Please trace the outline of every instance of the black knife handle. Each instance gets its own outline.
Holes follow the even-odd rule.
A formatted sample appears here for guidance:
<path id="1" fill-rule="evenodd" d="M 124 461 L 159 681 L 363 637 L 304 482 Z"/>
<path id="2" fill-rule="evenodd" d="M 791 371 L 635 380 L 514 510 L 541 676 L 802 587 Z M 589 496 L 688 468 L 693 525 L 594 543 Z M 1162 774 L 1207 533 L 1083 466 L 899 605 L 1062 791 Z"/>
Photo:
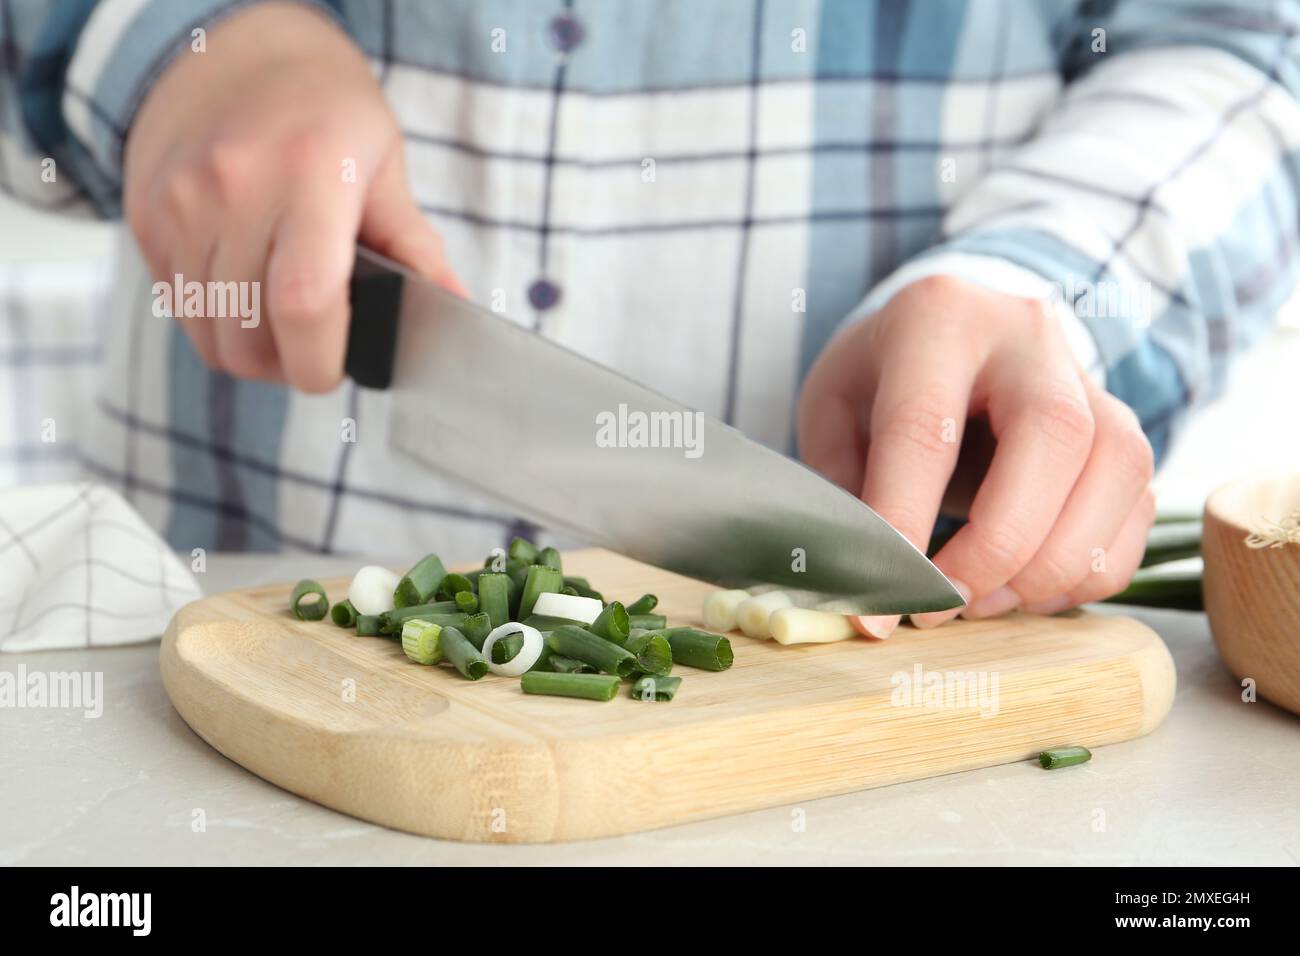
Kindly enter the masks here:
<path id="1" fill-rule="evenodd" d="M 359 386 L 376 389 L 386 389 L 391 385 L 396 354 L 403 275 L 387 267 L 372 254 L 361 251 L 355 261 L 349 292 L 351 311 L 344 371 Z"/>

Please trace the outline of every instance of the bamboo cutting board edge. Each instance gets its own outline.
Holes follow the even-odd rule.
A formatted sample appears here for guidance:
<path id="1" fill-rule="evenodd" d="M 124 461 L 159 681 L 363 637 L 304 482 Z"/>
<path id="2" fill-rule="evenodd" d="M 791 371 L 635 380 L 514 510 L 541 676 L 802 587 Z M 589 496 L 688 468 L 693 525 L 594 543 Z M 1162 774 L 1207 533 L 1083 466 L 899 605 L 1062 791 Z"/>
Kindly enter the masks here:
<path id="1" fill-rule="evenodd" d="M 177 711 L 205 742 L 254 773 L 308 799 L 377 823 L 435 837 L 496 842 L 543 842 L 608 836 L 1025 759 L 1044 747 L 1071 742 L 1094 746 L 1138 737 L 1159 725 L 1172 703 L 1175 679 L 1169 651 L 1151 630 L 1132 619 L 1081 614 L 1050 619 L 1014 617 L 997 622 L 962 622 L 929 632 L 904 630 L 892 641 L 785 648 L 735 635 L 737 665 L 721 675 L 690 671 L 678 701 L 661 705 L 619 698 L 609 704 L 523 696 L 514 678 L 463 682 L 453 671 L 409 664 L 392 641 L 356 638 L 326 622 L 299 623 L 282 610 L 289 585 L 215 595 L 183 608 L 168 627 L 159 657 L 164 683 Z M 988 720 L 970 710 L 892 707 L 876 673 L 913 657 L 931 671 L 974 661 L 1000 674 L 1000 713 Z M 568 554 L 565 561 L 612 595 L 657 588 L 672 621 L 698 621 L 698 600 L 710 587 L 598 550 Z M 323 689 L 355 668 L 361 705 L 332 700 Z"/>

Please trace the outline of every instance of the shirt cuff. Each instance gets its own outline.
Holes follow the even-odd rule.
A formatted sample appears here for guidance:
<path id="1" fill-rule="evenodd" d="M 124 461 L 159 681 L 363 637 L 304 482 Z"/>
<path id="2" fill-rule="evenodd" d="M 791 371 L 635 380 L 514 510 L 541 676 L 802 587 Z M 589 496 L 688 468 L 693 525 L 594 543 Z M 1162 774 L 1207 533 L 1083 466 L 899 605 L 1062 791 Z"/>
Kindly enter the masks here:
<path id="1" fill-rule="evenodd" d="M 1077 360 L 1093 381 L 1104 388 L 1106 383 L 1106 370 L 1094 338 L 1078 315 L 1064 300 L 1059 288 L 1034 271 L 997 257 L 957 252 L 942 252 L 905 263 L 874 287 L 851 316 L 855 318 L 877 311 L 904 287 L 920 279 L 935 275 L 953 276 L 992 290 L 1020 297 L 1044 301 L 1057 318 Z"/>

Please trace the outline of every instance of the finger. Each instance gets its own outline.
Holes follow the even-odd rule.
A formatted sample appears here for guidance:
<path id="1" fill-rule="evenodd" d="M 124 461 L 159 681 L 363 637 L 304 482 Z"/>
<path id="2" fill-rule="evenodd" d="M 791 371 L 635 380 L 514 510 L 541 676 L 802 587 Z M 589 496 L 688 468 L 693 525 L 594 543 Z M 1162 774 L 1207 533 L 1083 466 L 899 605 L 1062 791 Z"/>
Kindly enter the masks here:
<path id="1" fill-rule="evenodd" d="M 468 297 L 468 293 L 452 270 L 445 256 L 442 240 L 425 219 L 410 193 L 399 144 L 384 161 L 371 184 L 365 200 L 360 229 L 360 241 L 383 255 L 407 266 L 430 281 L 443 286 L 461 296 Z"/>
<path id="2" fill-rule="evenodd" d="M 269 322 L 263 322 L 261 312 L 261 292 L 263 272 L 269 247 L 269 231 L 254 228 L 253 235 L 243 230 L 219 240 L 210 270 L 210 280 L 224 290 L 223 315 L 212 318 L 217 356 L 223 368 L 231 374 L 242 378 L 276 382 L 283 381 L 275 343 Z"/>
<path id="3" fill-rule="evenodd" d="M 361 212 L 360 201 L 352 184 L 342 184 L 332 171 L 320 171 L 307 178 L 286 204 L 274 231 L 266 278 L 268 320 L 286 382 L 302 391 L 318 393 L 332 390 L 342 378 L 349 310 L 348 291 Z"/>
<path id="4" fill-rule="evenodd" d="M 1031 609 L 1033 613 L 1051 614 L 1066 608 L 1103 599 L 1119 592 L 1128 584 L 1138 569 L 1146 549 L 1147 538 L 1155 517 L 1155 495 L 1149 488 L 1139 498 L 1137 505 L 1128 515 L 1113 543 L 1105 551 L 1103 563 L 1081 583 L 1074 588 L 1064 597 Z"/>
<path id="5" fill-rule="evenodd" d="M 180 240 L 172 252 L 168 268 L 169 278 L 159 281 L 165 281 L 170 291 L 172 316 L 185 332 L 200 360 L 211 370 L 220 371 L 222 367 L 216 346 L 215 333 L 212 322 L 204 314 L 188 315 L 186 287 L 191 282 L 205 283 L 210 252 L 194 245 L 179 245 Z"/>
<path id="6" fill-rule="evenodd" d="M 1060 516 L 1044 544 L 1026 566 L 1007 584 L 1019 597 L 1019 606 L 1030 605 L 1064 596 L 1085 579 L 1103 555 L 1105 546 L 1115 539 L 1152 478 L 1154 467 L 1153 453 L 1133 411 L 1089 380 L 1085 381 L 1097 427 L 1090 456 Z M 981 607 L 975 606 L 963 613 L 968 617 L 981 617 Z"/>
<path id="7" fill-rule="evenodd" d="M 1018 596 L 1005 585 L 1038 551 L 1059 516 L 1090 453 L 1095 425 L 1079 373 L 1073 365 L 1061 362 L 1042 368 L 1037 358 L 1021 356 L 989 369 L 989 382 L 980 384 L 990 396 L 987 415 L 998 444 L 988 471 L 971 505 L 970 519 L 936 555 L 935 563 L 970 599 L 970 605 L 988 599 L 979 609 L 986 614 L 1000 614 L 1018 605 Z M 954 617 L 960 609 L 912 616 L 920 627 L 934 626 Z"/>
<path id="8" fill-rule="evenodd" d="M 810 369 L 800 396 L 797 413 L 798 454 L 807 465 L 850 493 L 859 494 L 866 460 L 866 411 L 874 394 L 876 374 L 874 359 L 872 319 L 865 319 L 844 327 L 823 350 Z"/>

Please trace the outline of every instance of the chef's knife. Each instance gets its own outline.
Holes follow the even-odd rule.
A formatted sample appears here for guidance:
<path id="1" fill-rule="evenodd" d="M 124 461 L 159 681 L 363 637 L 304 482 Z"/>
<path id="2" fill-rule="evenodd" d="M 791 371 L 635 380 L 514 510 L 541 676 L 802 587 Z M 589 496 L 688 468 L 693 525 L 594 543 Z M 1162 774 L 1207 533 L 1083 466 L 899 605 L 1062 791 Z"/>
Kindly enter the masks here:
<path id="1" fill-rule="evenodd" d="M 359 250 L 352 283 L 347 372 L 360 386 L 392 389 L 390 445 L 435 471 L 460 480 L 506 502 L 517 512 L 650 564 L 732 588 L 766 583 L 812 592 L 843 602 L 836 607 L 864 614 L 908 613 L 956 608 L 963 600 L 943 574 L 894 528 L 859 500 L 805 467 L 739 433 L 427 281 L 367 250 Z"/>

